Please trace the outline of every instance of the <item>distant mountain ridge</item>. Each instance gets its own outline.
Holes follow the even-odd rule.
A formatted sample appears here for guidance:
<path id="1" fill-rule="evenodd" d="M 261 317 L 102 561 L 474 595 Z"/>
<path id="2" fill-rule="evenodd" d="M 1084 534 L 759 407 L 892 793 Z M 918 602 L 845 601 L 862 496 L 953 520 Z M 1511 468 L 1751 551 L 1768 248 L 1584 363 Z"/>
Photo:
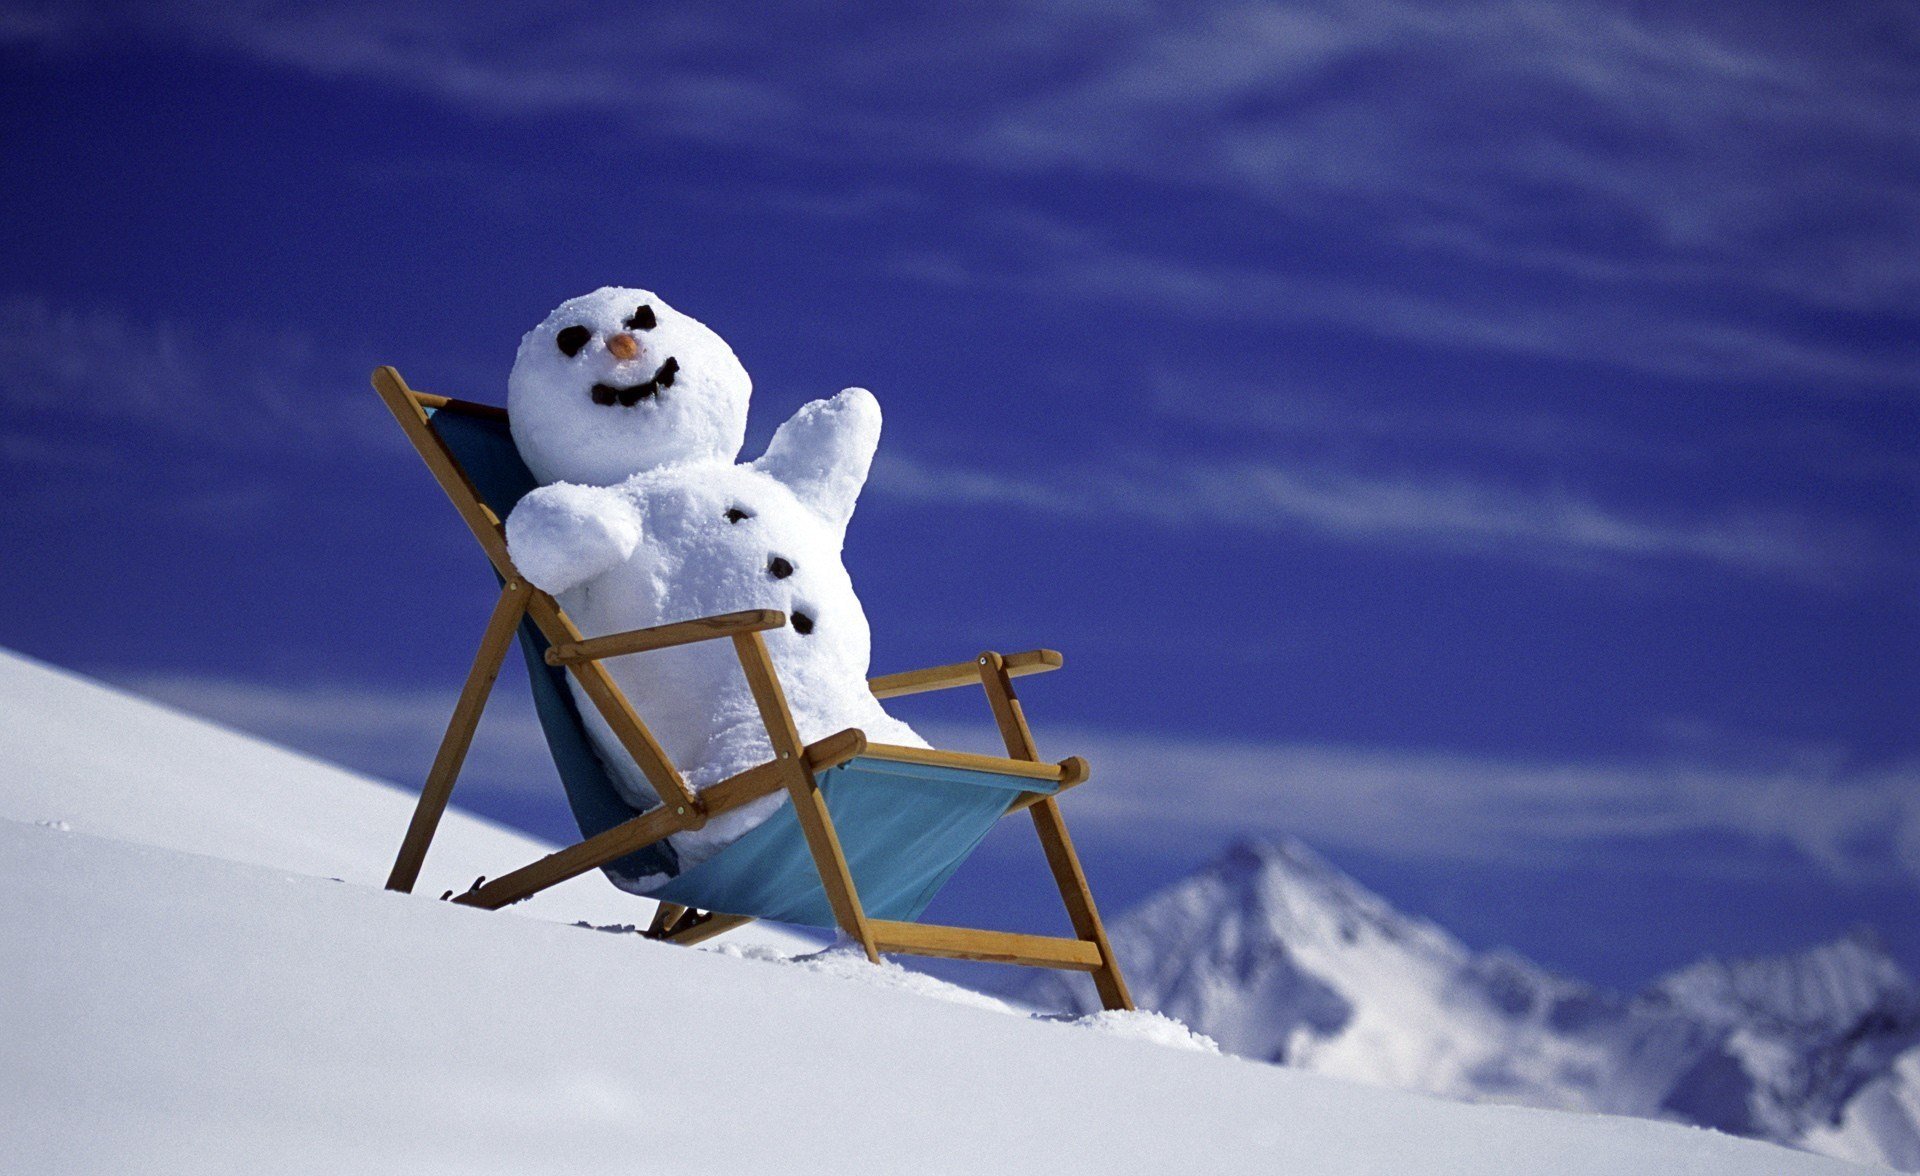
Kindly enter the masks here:
<path id="1" fill-rule="evenodd" d="M 1749 960 L 1703 959 L 1627 997 L 1552 973 L 1509 951 L 1474 952 L 1436 924 L 1401 912 L 1297 841 L 1237 843 L 1210 865 L 1154 895 L 1109 926 L 1137 1002 L 1180 1019 L 1238 1055 L 1362 1081 L 1461 1098 L 1679 1120 L 1851 1159 L 1920 1171 L 1920 989 L 1867 929 L 1797 954 Z M 1016 995 L 1038 1005 L 1090 1012 L 1099 1005 L 1082 977 L 1046 974 L 1026 983 Z"/>

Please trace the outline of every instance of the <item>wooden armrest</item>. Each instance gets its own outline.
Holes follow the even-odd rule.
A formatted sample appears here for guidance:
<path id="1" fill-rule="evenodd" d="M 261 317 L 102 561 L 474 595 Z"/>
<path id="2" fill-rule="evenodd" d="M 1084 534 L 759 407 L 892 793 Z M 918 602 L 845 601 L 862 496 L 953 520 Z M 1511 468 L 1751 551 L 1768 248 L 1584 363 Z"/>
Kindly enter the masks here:
<path id="1" fill-rule="evenodd" d="M 882 699 L 963 686 L 980 684 L 980 662 L 977 660 L 874 677 L 869 680 L 870 689 L 876 698 Z M 1003 660 L 1008 676 L 1018 676 L 1060 669 L 1064 663 L 1063 654 L 1046 648 L 1004 655 Z"/>
<path id="2" fill-rule="evenodd" d="M 782 627 L 787 623 L 786 613 L 777 610 L 757 609 L 718 615 L 635 630 L 552 646 L 546 652 L 545 659 L 549 665 L 557 666 L 670 647 Z"/>
<path id="3" fill-rule="evenodd" d="M 1055 763 L 886 744 L 868 743 L 857 754 L 876 759 L 1014 776 L 1059 784 L 1062 789 L 1084 782 L 1091 771 L 1085 760 L 1077 756 Z"/>

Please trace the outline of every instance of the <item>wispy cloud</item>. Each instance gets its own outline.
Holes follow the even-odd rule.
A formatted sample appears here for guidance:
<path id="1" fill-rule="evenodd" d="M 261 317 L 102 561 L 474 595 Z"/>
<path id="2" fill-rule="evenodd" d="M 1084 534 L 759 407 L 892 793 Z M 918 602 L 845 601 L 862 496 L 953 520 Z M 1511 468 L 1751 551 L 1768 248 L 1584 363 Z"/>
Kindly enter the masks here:
<path id="1" fill-rule="evenodd" d="M 1045 733 L 1046 755 L 1084 754 L 1096 765 L 1097 782 L 1070 799 L 1081 836 L 1209 853 L 1224 840 L 1251 834 L 1298 835 L 1316 843 L 1403 858 L 1539 866 L 1575 859 L 1597 866 L 1702 837 L 1714 839 L 1714 851 L 1689 851 L 1681 865 L 1706 870 L 1762 870 L 1770 853 L 1788 849 L 1844 880 L 1904 877 L 1920 884 L 1920 762 L 1856 767 L 1834 749 L 1771 742 L 1675 737 L 1672 754 L 1652 759 L 1590 762 L 1331 745 L 1259 743 L 1064 728 Z M 389 779 L 414 783 L 422 776 L 454 702 L 452 692 L 335 686 L 304 687 L 176 674 L 119 674 L 110 679 L 150 697 Z M 470 760 L 471 786 L 559 804 L 557 786 L 537 723 L 526 707 L 490 707 Z M 994 751 L 992 731 L 969 726 L 923 726 L 940 746 Z"/>
<path id="2" fill-rule="evenodd" d="M 1743 418 L 1716 421 L 1709 438 L 1663 436 L 1571 407 L 1491 408 L 1424 398 L 1417 401 L 1361 395 L 1345 387 L 1333 392 L 1288 373 L 1256 380 L 1195 366 L 1159 370 L 1146 381 L 1153 411 L 1166 419 L 1266 439 L 1278 445 L 1454 457 L 1492 457 L 1522 468 L 1612 467 L 1666 475 L 1733 461 L 1752 470 L 1756 482 L 1790 470 L 1832 483 L 1878 485 L 1909 493 L 1920 492 L 1920 454 L 1903 437 L 1822 418 L 1766 422 Z M 1195 386 L 1208 388 L 1209 396 L 1194 396 Z"/>
<path id="3" fill-rule="evenodd" d="M 1913 292 L 1917 278 L 1887 260 L 1920 252 L 1920 186 L 1888 164 L 1920 152 L 1910 53 L 1920 36 L 1910 5 L 1850 4 L 1845 15 L 1813 22 L 1804 10 L 1729 10 L 1691 4 L 1629 10 L 1595 0 L 1489 0 L 1465 4 L 1328 0 L 1287 6 L 1222 3 L 1136 13 L 1085 70 L 999 112 L 978 140 L 983 153 L 1045 165 L 1175 175 L 1290 209 L 1367 219 L 1406 244 L 1466 249 L 1514 264 L 1590 276 L 1620 262 L 1744 285 L 1755 282 L 1852 305 L 1890 306 Z M 1567 234 L 1574 223 L 1612 228 L 1608 233 Z"/>
<path id="4" fill-rule="evenodd" d="M 193 329 L 163 314 L 139 318 L 106 308 L 81 309 L 29 294 L 0 299 L 0 438 L 11 458 L 27 466 L 70 467 L 89 461 L 105 464 L 115 460 L 116 449 L 105 440 L 77 443 L 73 437 L 140 434 L 149 442 L 191 445 L 196 452 L 291 451 L 321 446 L 348 451 L 371 445 L 384 452 L 394 442 L 367 397 L 347 397 L 347 364 L 325 361 L 313 339 L 301 333 L 258 324 L 212 332 Z"/>
<path id="5" fill-rule="evenodd" d="M 1665 519 L 1635 517 L 1558 487 L 1530 488 L 1465 477 L 1398 477 L 1305 463 L 1096 466 L 1056 470 L 1044 479 L 932 464 L 890 453 L 876 462 L 874 484 L 878 492 L 910 498 L 995 505 L 1102 521 L 1139 520 L 1165 526 L 1201 524 L 1270 531 L 1302 530 L 1345 540 L 1517 558 L 1568 568 L 1613 573 L 1682 565 L 1831 586 L 1847 583 L 1874 561 L 1874 544 L 1860 529 L 1835 522 L 1820 523 L 1784 512 L 1728 513 L 1715 518 Z"/>
<path id="6" fill-rule="evenodd" d="M 1663 378 L 1801 386 L 1823 395 L 1911 390 L 1920 385 L 1920 354 L 1907 345 L 1882 351 L 1801 336 L 1777 324 L 1762 324 L 1723 310 L 1648 304 L 1646 274 L 1599 288 L 1557 288 L 1550 298 L 1516 299 L 1507 284 L 1493 281 L 1424 290 L 1402 274 L 1330 275 L 1282 265 L 1211 264 L 1177 252 L 1154 254 L 1058 219 L 1022 212 L 992 217 L 982 231 L 1015 242 L 1007 257 L 984 258 L 926 247 L 902 252 L 888 261 L 895 273 L 937 284 L 1023 293 L 1045 301 L 1065 298 L 1176 313 L 1198 320 L 1265 324 L 1333 326 L 1362 337 L 1459 351 L 1597 365 Z"/>
<path id="7" fill-rule="evenodd" d="M 1853 767 L 1829 748 L 1786 746 L 1761 759 L 1747 754 L 1704 755 L 1697 747 L 1654 759 L 1590 762 L 1332 745 L 1255 743 L 1063 729 L 1046 733 L 1044 755 L 1085 755 L 1095 766 L 1095 783 L 1071 800 L 1081 834 L 1162 849 L 1172 842 L 1204 854 L 1226 839 L 1252 834 L 1301 836 L 1311 842 L 1402 858 L 1548 867 L 1576 859 L 1588 864 L 1643 861 L 1649 851 L 1702 871 L 1766 870 L 1767 854 L 1787 848 L 1841 880 L 1904 878 L 1920 886 L 1920 762 Z M 954 729 L 936 732 L 944 745 L 957 740 L 990 751 L 990 733 Z"/>
<path id="8" fill-rule="evenodd" d="M 1223 269 L 1197 275 L 1196 306 L 1231 314 L 1235 305 L 1327 302 L 1330 315 L 1381 319 L 1422 337 L 1504 345 L 1683 373 L 1777 372 L 1882 383 L 1915 378 L 1911 349 L 1851 358 L 1782 331 L 1769 314 L 1732 303 L 1758 297 L 1910 319 L 1920 284 L 1920 101 L 1914 97 L 1920 18 L 1901 0 L 1857 0 L 1832 9 L 1694 4 L 1628 7 L 1599 0 L 1316 0 L 1281 4 L 1225 0 L 1173 6 L 1058 2 L 880 12 L 842 21 L 811 7 L 570 9 L 527 3 L 472 6 L 397 0 L 307 8 L 262 3 L 15 6 L 6 35 L 61 48 L 145 33 L 328 77 L 365 80 L 497 116 L 588 112 L 658 133 L 807 157 L 912 160 L 994 174 L 1116 177 L 1157 190 L 1253 204 L 1420 264 L 1438 259 L 1579 287 L 1592 304 L 1557 313 L 1518 287 L 1491 306 L 1457 306 L 1452 291 L 1420 292 Z M 1051 279 L 1070 286 L 1157 284 L 1123 259 L 1101 271 L 1084 262 Z M 1650 283 L 1685 292 L 1694 310 L 1675 322 L 1639 306 Z M 1605 311 L 1591 353 L 1579 347 L 1595 306 Z"/>

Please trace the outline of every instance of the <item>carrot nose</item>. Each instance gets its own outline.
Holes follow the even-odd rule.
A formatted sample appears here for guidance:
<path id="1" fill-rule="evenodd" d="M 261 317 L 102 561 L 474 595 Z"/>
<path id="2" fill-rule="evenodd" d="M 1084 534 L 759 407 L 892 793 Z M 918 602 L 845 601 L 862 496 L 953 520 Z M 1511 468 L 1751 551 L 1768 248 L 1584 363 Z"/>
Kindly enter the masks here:
<path id="1" fill-rule="evenodd" d="M 631 334 L 619 333 L 609 337 L 606 342 L 606 350 L 617 359 L 623 361 L 634 359 L 639 353 L 638 343 Z"/>

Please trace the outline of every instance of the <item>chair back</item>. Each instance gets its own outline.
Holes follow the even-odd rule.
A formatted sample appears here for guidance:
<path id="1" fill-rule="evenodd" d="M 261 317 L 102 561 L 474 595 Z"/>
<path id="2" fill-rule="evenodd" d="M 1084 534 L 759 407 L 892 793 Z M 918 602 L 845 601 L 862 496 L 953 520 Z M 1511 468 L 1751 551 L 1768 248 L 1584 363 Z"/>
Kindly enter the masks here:
<path id="1" fill-rule="evenodd" d="M 519 642 L 530 678 L 537 714 L 574 817 L 583 835 L 590 838 L 640 814 L 620 796 L 591 742 L 566 679 L 566 669 L 548 665 L 544 658 L 549 642 L 530 616 L 519 625 Z M 428 410 L 428 426 L 487 507 L 502 520 L 537 483 L 515 448 L 505 414 L 479 413 L 452 404 Z M 664 840 L 603 867 L 617 885 L 679 874 L 679 861 L 670 844 Z"/>

